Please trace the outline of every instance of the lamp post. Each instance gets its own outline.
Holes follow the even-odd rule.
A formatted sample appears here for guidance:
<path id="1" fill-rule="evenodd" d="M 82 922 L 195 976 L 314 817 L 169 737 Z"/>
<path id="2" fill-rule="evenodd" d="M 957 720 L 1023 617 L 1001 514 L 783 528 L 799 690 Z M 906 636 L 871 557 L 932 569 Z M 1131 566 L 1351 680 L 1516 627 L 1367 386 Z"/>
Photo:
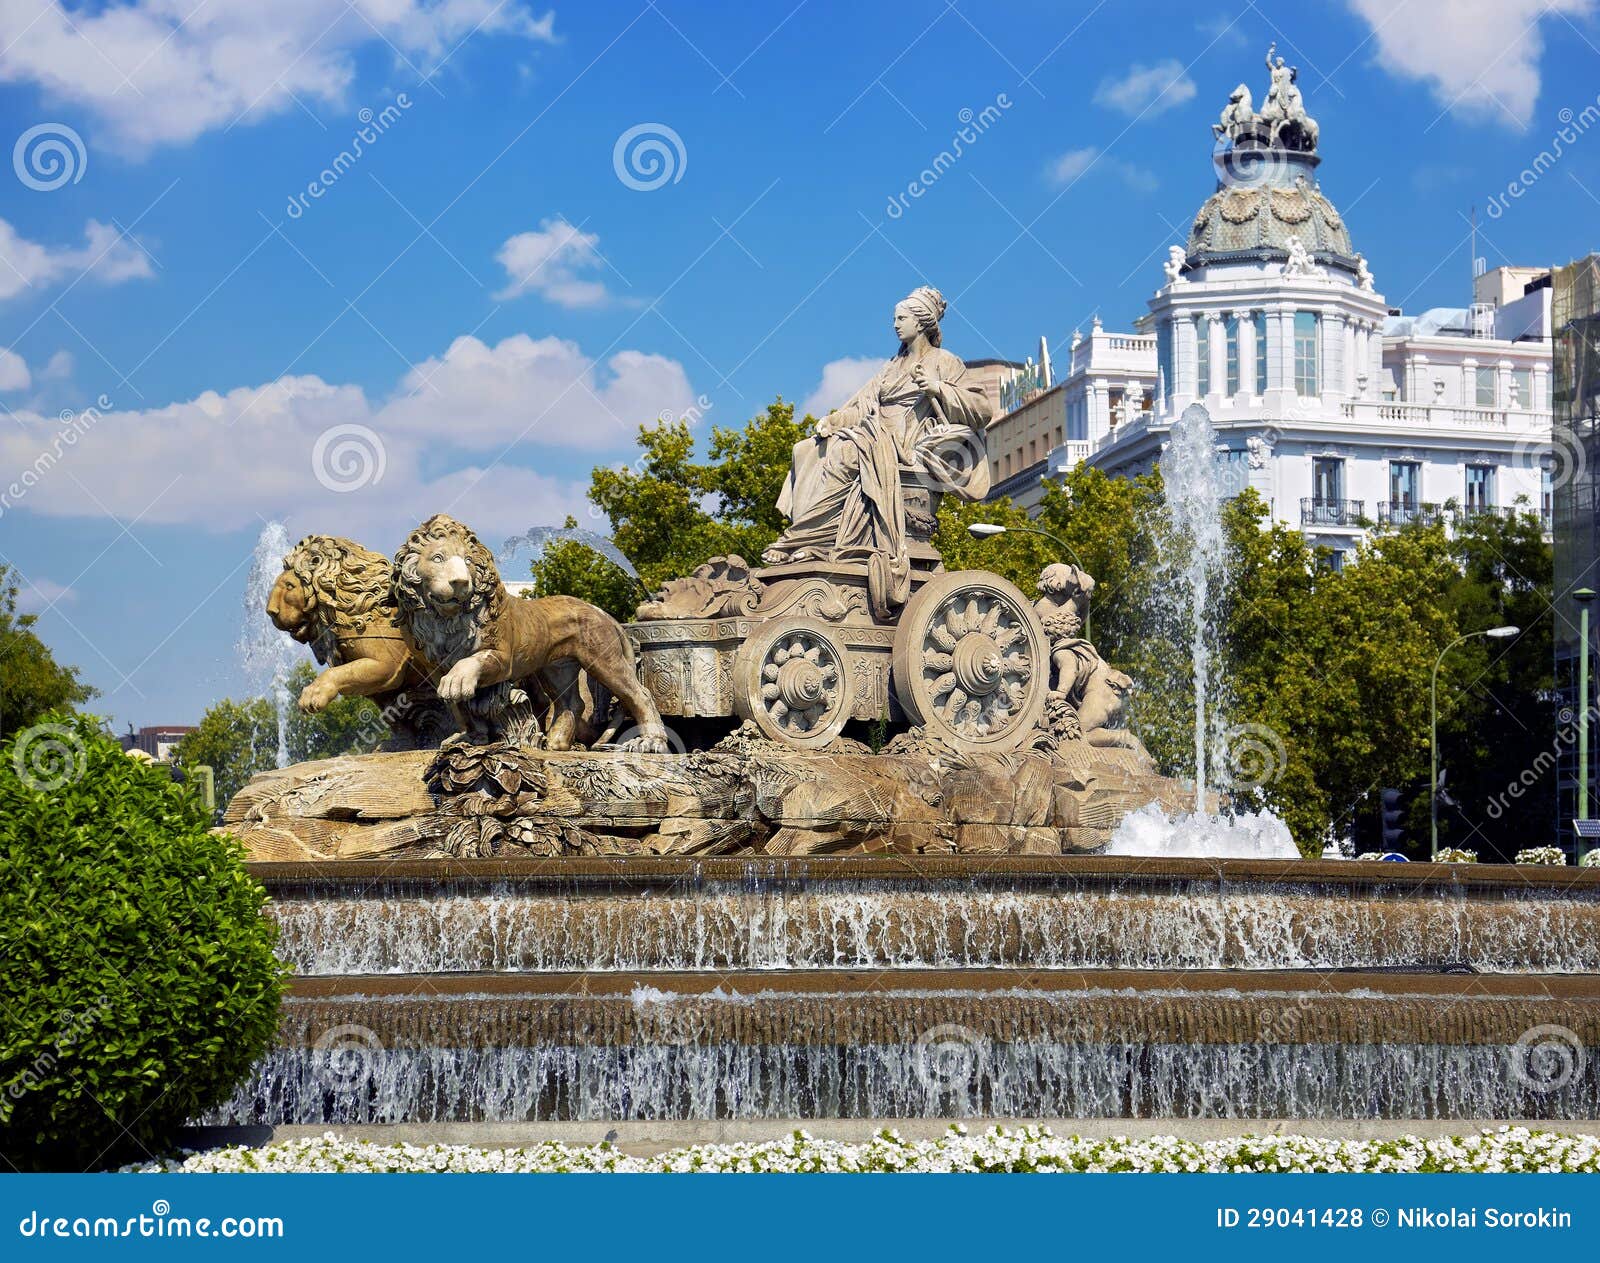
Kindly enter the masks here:
<path id="1" fill-rule="evenodd" d="M 1479 636 L 1495 639 L 1507 639 L 1520 634 L 1520 627 L 1507 625 L 1463 634 L 1445 646 L 1440 652 L 1433 667 L 1430 691 L 1431 732 L 1430 825 L 1431 846 L 1430 857 L 1438 853 L 1437 820 L 1438 790 L 1437 709 L 1437 676 L 1444 657 L 1451 649 L 1469 639 Z"/>
<path id="2" fill-rule="evenodd" d="M 1579 604 L 1580 618 L 1579 672 L 1578 790 L 1576 818 L 1590 819 L 1588 739 L 1589 699 L 1589 612 L 1591 603 L 1597 595 L 1595 590 L 1585 587 L 1572 592 L 1573 598 Z M 1575 839 L 1576 859 L 1581 865 L 1586 847 L 1582 836 Z"/>
<path id="3" fill-rule="evenodd" d="M 1051 540 L 1065 553 L 1080 570 L 1086 570 L 1074 550 L 1063 540 L 1052 533 L 1039 528 L 1014 526 L 983 522 L 969 523 L 967 528 L 970 535 L 980 540 L 1010 533 L 1025 533 L 1037 535 Z M 1083 634 L 1085 640 L 1092 641 L 1092 610 L 1086 604 Z"/>

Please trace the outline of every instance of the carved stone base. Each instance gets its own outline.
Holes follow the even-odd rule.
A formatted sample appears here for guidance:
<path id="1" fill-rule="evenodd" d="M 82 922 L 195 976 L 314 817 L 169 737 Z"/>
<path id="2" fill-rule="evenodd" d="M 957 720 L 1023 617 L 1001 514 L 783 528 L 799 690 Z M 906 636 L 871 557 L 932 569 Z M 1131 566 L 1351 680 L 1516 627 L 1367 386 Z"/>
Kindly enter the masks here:
<path id="1" fill-rule="evenodd" d="M 1154 800 L 1176 810 L 1187 804 L 1178 783 L 1156 775 L 1132 752 L 1067 743 L 1062 753 L 955 754 L 933 744 L 915 752 L 871 754 L 844 740 L 833 751 L 796 750 L 763 740 L 747 729 L 724 749 L 669 755 L 542 751 L 505 745 L 473 746 L 459 742 L 439 751 L 344 756 L 259 774 L 231 801 L 223 826 L 244 840 L 252 860 L 313 860 L 545 855 L 902 853 L 1060 854 L 1101 849 L 1124 814 Z"/>

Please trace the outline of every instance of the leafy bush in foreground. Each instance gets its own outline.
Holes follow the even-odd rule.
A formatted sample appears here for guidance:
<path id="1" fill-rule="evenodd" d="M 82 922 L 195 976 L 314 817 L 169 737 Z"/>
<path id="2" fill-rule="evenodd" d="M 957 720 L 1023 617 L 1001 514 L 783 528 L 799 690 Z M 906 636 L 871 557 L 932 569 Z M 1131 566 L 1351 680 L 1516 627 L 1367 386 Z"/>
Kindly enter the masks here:
<path id="1" fill-rule="evenodd" d="M 84 1169 L 116 1155 L 141 1155 L 169 1142 L 173 1128 L 222 1101 L 274 1034 L 284 971 L 272 954 L 276 931 L 262 913 L 265 891 L 245 873 L 238 842 L 209 832 L 203 807 L 162 768 L 132 758 L 92 719 L 56 711 L 0 744 L 0 1077 L 0 1151 L 19 1166 Z"/>

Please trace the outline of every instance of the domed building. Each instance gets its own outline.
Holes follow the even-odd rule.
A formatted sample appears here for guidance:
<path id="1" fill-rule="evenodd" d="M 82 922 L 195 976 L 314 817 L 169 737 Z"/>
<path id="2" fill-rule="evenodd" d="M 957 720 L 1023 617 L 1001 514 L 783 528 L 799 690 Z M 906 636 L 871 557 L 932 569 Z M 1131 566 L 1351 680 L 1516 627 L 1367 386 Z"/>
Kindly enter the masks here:
<path id="1" fill-rule="evenodd" d="M 1277 519 L 1301 528 L 1340 565 L 1369 522 L 1401 523 L 1455 504 L 1463 512 L 1504 511 L 1524 497 L 1527 509 L 1549 512 L 1550 369 L 1548 269 L 1499 269 L 1476 276 L 1473 306 L 1405 317 L 1392 313 L 1336 204 L 1320 183 L 1320 130 L 1300 97 L 1294 69 L 1268 57 L 1272 83 L 1258 113 L 1244 84 L 1236 88 L 1213 131 L 1214 190 L 1195 211 L 1183 246 L 1173 245 L 1138 332 L 1110 333 L 1099 326 L 1075 342 L 1056 380 L 1040 382 L 988 431 L 995 494 L 1036 504 L 1042 482 L 1083 460 L 1117 474 L 1143 473 L 1158 460 L 1172 423 L 1191 405 L 1203 404 L 1213 421 L 1231 485 L 1256 488 Z"/>

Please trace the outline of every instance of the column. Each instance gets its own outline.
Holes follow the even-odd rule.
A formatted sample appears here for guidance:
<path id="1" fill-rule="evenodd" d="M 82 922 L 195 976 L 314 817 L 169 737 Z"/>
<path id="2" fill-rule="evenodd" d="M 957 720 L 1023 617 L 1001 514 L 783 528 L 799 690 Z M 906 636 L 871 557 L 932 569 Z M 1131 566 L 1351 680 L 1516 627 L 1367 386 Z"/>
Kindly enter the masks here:
<path id="1" fill-rule="evenodd" d="M 1344 312 L 1334 309 L 1326 309 L 1321 313 L 1319 380 L 1319 396 L 1327 401 L 1347 397 L 1348 391 L 1345 382 L 1345 345 L 1346 333 Z"/>
<path id="2" fill-rule="evenodd" d="M 1380 324 L 1374 322 L 1369 328 L 1368 348 L 1369 398 L 1382 401 L 1384 364 L 1383 359 L 1383 338 Z"/>
<path id="3" fill-rule="evenodd" d="M 1227 388 L 1226 375 L 1226 330 L 1225 321 L 1228 313 L 1222 312 L 1213 314 L 1209 324 L 1209 345 L 1211 372 L 1208 393 L 1208 397 L 1214 397 L 1219 400 L 1225 396 Z"/>
<path id="4" fill-rule="evenodd" d="M 1173 323 L 1175 364 L 1174 371 L 1176 382 L 1172 392 L 1176 410 L 1180 411 L 1197 396 L 1197 353 L 1194 321 L 1189 317 L 1175 317 Z"/>
<path id="5" fill-rule="evenodd" d="M 1256 380 L 1256 357 L 1263 349 L 1256 346 L 1255 331 L 1255 313 L 1252 309 L 1236 313 L 1239 324 L 1239 360 L 1241 393 L 1254 397 Z"/>

